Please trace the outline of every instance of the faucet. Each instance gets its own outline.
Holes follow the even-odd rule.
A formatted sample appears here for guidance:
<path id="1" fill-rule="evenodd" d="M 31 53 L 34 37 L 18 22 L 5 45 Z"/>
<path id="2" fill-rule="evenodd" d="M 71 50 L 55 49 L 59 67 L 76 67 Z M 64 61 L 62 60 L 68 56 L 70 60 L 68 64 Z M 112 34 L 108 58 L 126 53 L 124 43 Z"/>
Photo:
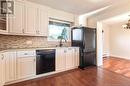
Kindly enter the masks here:
<path id="1" fill-rule="evenodd" d="M 63 39 L 61 37 L 59 46 L 62 47 L 63 45 L 62 41 Z M 65 42 L 67 42 L 66 38 L 65 40 L 64 38 Z"/>

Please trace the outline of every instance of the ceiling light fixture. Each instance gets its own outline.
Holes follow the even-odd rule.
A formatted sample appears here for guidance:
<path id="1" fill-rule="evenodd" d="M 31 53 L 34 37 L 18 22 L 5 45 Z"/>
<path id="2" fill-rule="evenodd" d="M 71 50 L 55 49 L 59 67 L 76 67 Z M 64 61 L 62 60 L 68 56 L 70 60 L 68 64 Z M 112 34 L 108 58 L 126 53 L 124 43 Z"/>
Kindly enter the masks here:
<path id="1" fill-rule="evenodd" d="M 130 29 L 130 19 L 127 21 L 129 22 L 124 25 L 122 25 L 124 29 Z M 129 16 L 130 16 L 130 15 L 129 14 Z"/>

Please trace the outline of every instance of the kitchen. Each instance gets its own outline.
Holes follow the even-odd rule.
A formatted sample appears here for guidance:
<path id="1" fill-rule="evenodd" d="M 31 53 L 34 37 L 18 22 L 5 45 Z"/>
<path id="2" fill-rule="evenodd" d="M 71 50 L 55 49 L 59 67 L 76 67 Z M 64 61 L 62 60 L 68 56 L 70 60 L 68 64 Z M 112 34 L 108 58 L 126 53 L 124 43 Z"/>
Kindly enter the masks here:
<path id="1" fill-rule="evenodd" d="M 45 6 L 27 1 L 21 0 L 18 0 L 14 1 L 9 1 L 8 4 L 10 4 L 14 5 L 14 9 L 13 12 L 7 15 L 2 15 L 0 21 L 2 22 L 0 28 L 1 26 L 0 35 L 0 51 L 1 49 L 0 56 L 1 60 L 0 61 L 1 67 L 0 65 L 1 70 L 0 77 L 1 75 L 0 82 L 1 86 L 15 83 L 32 79 L 46 76 L 62 72 L 67 71 L 74 69 L 77 69 L 80 65 L 80 50 L 78 46 L 74 45 L 76 42 L 75 40 L 73 44 L 74 47 L 71 47 L 71 43 L 72 37 L 70 32 L 71 32 L 70 28 L 73 26 L 78 26 L 78 15 L 58 10 Z M 58 28 L 56 29 L 54 31 L 54 28 Z M 63 36 L 61 35 L 63 32 Z"/>
<path id="2" fill-rule="evenodd" d="M 99 2 L 88 0 L 88 2 L 93 3 L 93 7 L 95 5 L 95 8 L 87 8 L 86 4 L 83 6 L 79 6 L 76 1 L 75 2 L 73 8 L 65 6 L 61 6 L 63 5 L 62 1 L 56 1 L 60 3 L 50 3 L 50 1 L 38 0 L 40 1 L 32 0 L 10 0 L 8 1 L 2 0 L 0 4 L 1 9 L 0 14 L 0 86 L 27 86 L 25 85 L 34 86 L 63 86 L 64 83 L 67 86 L 98 86 L 96 81 L 99 77 L 99 80 L 103 74 L 100 73 L 105 73 L 103 77 L 111 75 L 110 71 L 109 74 L 99 67 L 97 67 L 102 65 L 102 42 L 102 35 L 101 37 L 102 31 L 98 25 L 95 26 L 95 22 L 85 18 L 80 19 L 85 22 L 81 24 L 79 19 L 81 14 L 89 12 L 100 8 L 94 4 Z M 100 4 L 103 8 L 107 2 L 103 1 L 105 2 Z M 89 9 L 84 11 L 82 7 Z M 72 9 L 76 7 L 74 6 L 78 6 L 75 10 Z M 103 83 L 102 79 L 99 83 Z M 106 86 L 102 84 L 101 86 Z M 48 79 L 47 81 L 46 83 L 46 79 Z M 43 82 L 42 84 L 39 82 Z"/>

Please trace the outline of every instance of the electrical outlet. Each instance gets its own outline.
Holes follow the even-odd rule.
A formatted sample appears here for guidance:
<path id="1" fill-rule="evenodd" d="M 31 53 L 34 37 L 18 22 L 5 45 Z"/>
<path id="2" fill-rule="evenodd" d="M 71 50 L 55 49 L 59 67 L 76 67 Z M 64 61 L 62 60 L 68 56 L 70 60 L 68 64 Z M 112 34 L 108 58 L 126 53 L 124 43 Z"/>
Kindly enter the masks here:
<path id="1" fill-rule="evenodd" d="M 32 45 L 32 41 L 26 41 L 27 46 L 28 45 Z"/>

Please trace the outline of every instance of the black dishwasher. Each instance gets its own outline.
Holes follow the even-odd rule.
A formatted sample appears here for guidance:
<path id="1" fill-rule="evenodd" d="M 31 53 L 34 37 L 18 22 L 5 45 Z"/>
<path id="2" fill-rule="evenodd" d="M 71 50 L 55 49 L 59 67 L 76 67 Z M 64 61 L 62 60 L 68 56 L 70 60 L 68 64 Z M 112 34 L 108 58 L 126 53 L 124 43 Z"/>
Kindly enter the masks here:
<path id="1" fill-rule="evenodd" d="M 36 59 L 36 75 L 42 74 L 50 72 L 55 71 L 55 49 L 46 49 L 42 50 L 36 50 L 36 56 L 37 54 Z"/>

